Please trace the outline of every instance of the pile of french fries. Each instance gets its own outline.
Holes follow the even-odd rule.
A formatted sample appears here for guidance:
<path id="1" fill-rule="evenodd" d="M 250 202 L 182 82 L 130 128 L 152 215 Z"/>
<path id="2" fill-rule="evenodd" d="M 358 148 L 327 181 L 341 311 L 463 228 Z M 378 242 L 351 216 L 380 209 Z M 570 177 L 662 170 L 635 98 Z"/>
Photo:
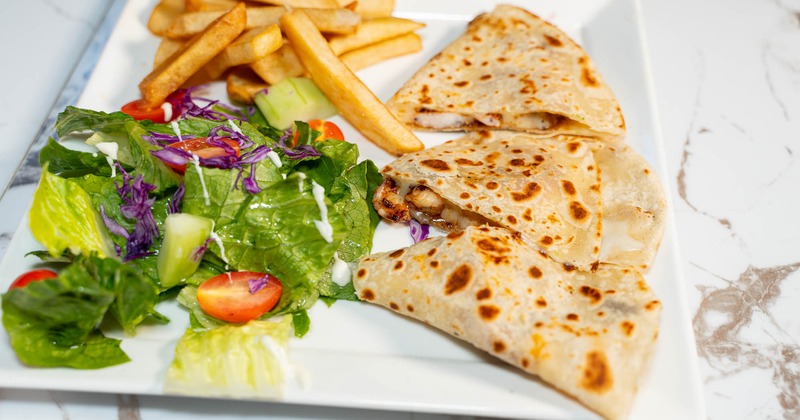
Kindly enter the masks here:
<path id="1" fill-rule="evenodd" d="M 234 101 L 249 104 L 256 93 L 285 78 L 308 75 L 290 39 L 285 36 L 281 26 L 281 17 L 294 10 L 302 10 L 325 39 L 329 48 L 349 70 L 356 71 L 397 56 L 419 52 L 422 48 L 422 41 L 416 31 L 424 27 L 422 23 L 392 16 L 395 0 L 252 0 L 248 1 L 226 0 L 161 0 L 151 13 L 148 23 L 149 31 L 162 38 L 154 59 L 154 71 L 140 84 L 143 100 L 157 106 L 171 93 L 183 86 L 200 84 L 215 80 L 225 79 L 229 96 Z"/>

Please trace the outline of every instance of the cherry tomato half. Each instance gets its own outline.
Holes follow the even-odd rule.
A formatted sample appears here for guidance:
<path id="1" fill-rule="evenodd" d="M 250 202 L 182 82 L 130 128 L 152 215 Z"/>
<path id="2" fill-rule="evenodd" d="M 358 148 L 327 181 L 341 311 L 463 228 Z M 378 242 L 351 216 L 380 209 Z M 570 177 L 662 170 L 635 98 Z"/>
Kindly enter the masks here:
<path id="1" fill-rule="evenodd" d="M 207 142 L 207 138 L 195 138 L 173 143 L 167 146 L 175 148 L 192 153 L 202 158 L 210 158 L 226 156 L 229 152 L 225 148 L 212 145 Z M 220 139 L 233 149 L 237 158 L 240 154 L 240 144 L 235 140 L 227 138 Z M 184 173 L 187 165 L 180 165 L 165 163 L 177 172 Z"/>
<path id="2" fill-rule="evenodd" d="M 282 292 L 282 284 L 278 279 L 270 275 L 254 272 L 229 272 L 214 277 L 202 283 L 199 287 L 197 293 L 197 299 L 200 306 L 208 315 L 227 322 L 242 323 L 258 318 L 270 310 L 277 304 Z M 265 286 L 254 293 L 250 293 L 249 281 L 262 278 L 266 275 L 268 279 Z"/>
<path id="3" fill-rule="evenodd" d="M 335 123 L 325 120 L 314 119 L 307 122 L 309 128 L 320 132 L 320 135 L 313 141 L 336 140 L 343 141 L 344 137 L 343 133 L 339 127 Z M 295 130 L 293 144 L 296 147 L 299 133 Z"/>
<path id="4" fill-rule="evenodd" d="M 51 270 L 43 269 L 35 269 L 27 272 L 21 275 L 14 280 L 9 287 L 9 290 L 16 288 L 21 288 L 27 285 L 32 282 L 49 279 L 55 278 L 59 275 Z"/>
<path id="5" fill-rule="evenodd" d="M 137 120 L 149 120 L 155 123 L 163 123 L 167 122 L 164 110 L 161 106 L 156 107 L 152 107 L 146 103 L 141 99 L 126 103 L 121 109 L 121 111 Z"/>

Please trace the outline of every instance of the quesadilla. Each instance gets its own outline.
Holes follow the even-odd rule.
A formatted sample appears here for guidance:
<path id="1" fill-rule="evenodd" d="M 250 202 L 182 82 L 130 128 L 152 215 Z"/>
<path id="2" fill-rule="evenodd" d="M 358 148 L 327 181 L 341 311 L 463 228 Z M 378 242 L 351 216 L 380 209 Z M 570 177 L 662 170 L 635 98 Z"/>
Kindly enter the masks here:
<path id="1" fill-rule="evenodd" d="M 374 254 L 361 260 L 353 277 L 356 293 L 363 300 L 375 303 L 429 324 L 534 375 L 575 398 L 589 408 L 610 419 L 622 418 L 628 412 L 656 341 L 662 305 L 636 269 L 601 264 L 594 272 L 584 272 L 556 262 L 528 247 L 512 232 L 503 228 L 482 226 L 467 228 L 461 232 L 431 238 L 394 252 Z"/>
<path id="2" fill-rule="evenodd" d="M 664 226 L 664 199 L 660 183 L 646 161 L 624 144 L 613 145 L 583 137 L 563 136 L 544 138 L 511 131 L 486 131 L 472 133 L 440 145 L 405 155 L 382 168 L 385 181 L 377 188 L 373 198 L 373 206 L 385 220 L 402 223 L 411 219 L 449 231 L 457 231 L 471 225 L 486 224 L 505 227 L 519 233 L 525 242 L 556 260 L 588 271 L 598 261 L 646 268 L 651 262 L 659 245 Z"/>
<path id="3" fill-rule="evenodd" d="M 478 16 L 469 24 L 465 33 L 428 62 L 387 102 L 387 106 L 401 122 L 417 130 L 453 131 L 504 129 L 528 132 L 539 135 L 560 133 L 618 138 L 625 135 L 625 124 L 620 107 L 611 90 L 583 49 L 559 29 L 526 10 L 508 5 L 499 5 L 491 12 Z"/>

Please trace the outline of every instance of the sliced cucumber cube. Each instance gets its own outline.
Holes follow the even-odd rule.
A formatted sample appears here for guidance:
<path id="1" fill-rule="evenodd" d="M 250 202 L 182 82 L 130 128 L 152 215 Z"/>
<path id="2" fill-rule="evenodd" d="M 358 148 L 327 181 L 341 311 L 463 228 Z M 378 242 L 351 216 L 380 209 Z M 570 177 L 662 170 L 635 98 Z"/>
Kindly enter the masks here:
<path id="1" fill-rule="evenodd" d="M 338 112 L 336 108 L 330 101 L 309 78 L 285 78 L 280 82 L 268 88 L 267 93 L 260 92 L 254 96 L 254 101 L 271 126 L 283 130 L 291 127 L 294 121 L 307 121 L 311 119 L 323 119 L 333 116 Z"/>
<path id="2" fill-rule="evenodd" d="M 213 229 L 213 220 L 204 217 L 183 213 L 175 213 L 167 216 L 164 225 L 164 239 L 158 256 L 157 269 L 160 281 L 165 289 L 179 284 L 186 278 L 192 275 L 198 269 L 200 258 L 192 258 L 198 247 L 203 245 L 210 236 Z"/>

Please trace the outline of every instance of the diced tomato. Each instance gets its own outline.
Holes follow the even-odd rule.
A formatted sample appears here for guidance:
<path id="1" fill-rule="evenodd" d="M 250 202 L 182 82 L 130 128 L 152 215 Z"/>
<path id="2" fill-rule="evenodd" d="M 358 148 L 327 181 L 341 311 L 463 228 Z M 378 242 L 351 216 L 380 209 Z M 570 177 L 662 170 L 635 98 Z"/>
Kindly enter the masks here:
<path id="1" fill-rule="evenodd" d="M 214 277 L 202 283 L 199 287 L 197 293 L 197 299 L 200 306 L 208 315 L 227 322 L 242 323 L 258 318 L 270 310 L 277 304 L 282 292 L 282 284 L 276 277 L 267 274 L 254 272 L 229 272 Z M 250 280 L 257 280 L 262 278 L 268 276 L 265 286 L 254 293 L 250 293 Z"/>
<path id="2" fill-rule="evenodd" d="M 325 120 L 314 119 L 308 121 L 309 128 L 320 132 L 320 135 L 313 141 L 336 140 L 343 141 L 344 137 L 343 133 L 339 127 L 335 123 Z M 296 130 L 294 136 L 293 145 L 297 146 L 298 134 Z"/>
<path id="3" fill-rule="evenodd" d="M 9 290 L 16 288 L 21 288 L 27 285 L 32 282 L 49 279 L 55 278 L 59 275 L 51 270 L 43 269 L 35 269 L 37 270 L 32 270 L 25 273 L 16 278 L 9 287 Z"/>
<path id="4" fill-rule="evenodd" d="M 207 142 L 208 138 L 203 137 L 185 140 L 168 145 L 167 147 L 171 147 L 192 153 L 202 158 L 210 158 L 227 156 L 230 152 L 223 147 L 211 145 Z M 240 146 L 237 141 L 229 138 L 220 139 L 234 150 L 237 157 L 240 155 Z M 177 172 L 184 173 L 187 165 L 181 165 L 165 163 Z"/>
<path id="5" fill-rule="evenodd" d="M 126 103 L 121 109 L 121 111 L 137 120 L 149 120 L 155 123 L 163 123 L 167 122 L 164 110 L 161 106 L 156 107 L 152 107 L 147 104 L 141 99 Z M 174 112 L 174 105 L 173 110 Z"/>

